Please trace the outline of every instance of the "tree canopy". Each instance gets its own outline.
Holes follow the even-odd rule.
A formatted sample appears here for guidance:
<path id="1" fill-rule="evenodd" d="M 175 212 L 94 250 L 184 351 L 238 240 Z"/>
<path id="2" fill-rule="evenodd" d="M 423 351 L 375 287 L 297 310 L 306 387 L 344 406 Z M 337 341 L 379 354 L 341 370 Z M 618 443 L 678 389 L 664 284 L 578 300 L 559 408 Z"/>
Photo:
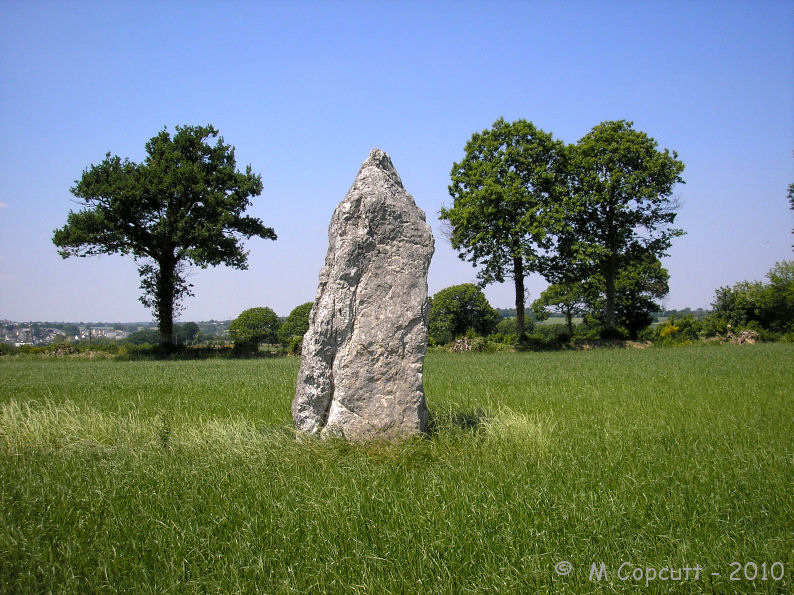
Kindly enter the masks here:
<path id="1" fill-rule="evenodd" d="M 313 302 L 307 302 L 296 307 L 292 310 L 281 326 L 278 333 L 279 340 L 286 345 L 294 337 L 303 337 L 309 327 L 309 315 L 313 306 Z"/>
<path id="2" fill-rule="evenodd" d="M 438 292 L 430 299 L 429 334 L 438 343 L 446 343 L 471 331 L 486 337 L 495 328 L 501 317 L 491 306 L 481 289 L 474 284 L 469 283 L 448 287 Z"/>
<path id="3" fill-rule="evenodd" d="M 572 317 L 584 314 L 587 310 L 588 296 L 588 287 L 586 283 L 566 283 L 562 282 L 549 285 L 532 304 L 531 306 L 538 320 L 545 320 L 549 315 L 549 310 L 559 312 L 565 316 L 569 332 L 572 336 L 574 330 Z"/>
<path id="4" fill-rule="evenodd" d="M 256 236 L 275 241 L 276 233 L 257 218 L 243 214 L 262 190 L 261 178 L 248 165 L 244 173 L 237 171 L 234 149 L 220 138 L 212 145 L 209 139 L 218 137 L 218 131 L 210 125 L 177 127 L 174 136 L 165 129 L 145 143 L 147 156 L 141 164 L 108 153 L 100 164 L 89 166 L 70 190 L 82 203 L 82 210 L 69 212 L 66 225 L 54 231 L 53 240 L 63 258 L 115 253 L 132 256 L 139 265 L 143 304 L 152 308 L 160 330 L 160 343 L 173 343 L 173 319 L 183 297 L 193 295 L 185 274 L 188 265 L 204 268 L 221 264 L 246 270 L 248 252 L 243 250 L 242 240 Z"/>
<path id="5" fill-rule="evenodd" d="M 768 283 L 743 281 L 735 284 L 731 287 L 722 287 L 716 290 L 710 317 L 721 327 L 729 324 L 736 328 L 753 324 L 770 331 L 782 333 L 794 332 L 794 261 L 780 261 L 767 274 Z"/>
<path id="6" fill-rule="evenodd" d="M 565 160 L 564 145 L 526 120 L 509 123 L 500 117 L 489 130 L 473 134 L 465 146 L 465 155 L 461 162 L 453 164 L 449 193 L 454 200 L 452 208 L 441 208 L 440 218 L 448 222 L 451 230 L 450 239 L 460 258 L 480 267 L 478 277 L 483 285 L 504 282 L 507 277 L 514 280 L 518 334 L 523 334 L 525 299 L 524 278 L 537 269 L 539 254 L 548 247 L 560 213 L 554 199 Z"/>
<path id="7" fill-rule="evenodd" d="M 255 351 L 260 343 L 276 343 L 278 339 L 278 334 L 281 324 L 281 320 L 270 307 L 254 307 L 243 311 L 236 319 L 231 322 L 228 330 L 230 338 L 235 342 L 235 348 L 250 351 Z"/>
<path id="8" fill-rule="evenodd" d="M 653 322 L 655 313 L 661 311 L 660 301 L 669 291 L 669 274 L 657 257 L 648 254 L 629 260 L 619 266 L 615 282 L 615 313 L 616 323 L 614 336 L 619 336 L 625 332 L 632 338 L 636 338 L 638 333 Z M 606 296 L 604 278 L 597 273 L 589 282 L 588 309 L 603 325 L 604 320 Z"/>
<path id="9" fill-rule="evenodd" d="M 607 331 L 614 331 L 618 324 L 616 285 L 620 271 L 665 255 L 674 238 L 683 234 L 682 230 L 672 227 L 678 206 L 672 195 L 674 185 L 684 182 L 681 176 L 684 168 L 675 151 L 659 151 L 655 140 L 643 132 L 635 130 L 632 122 L 622 120 L 604 122 L 596 126 L 575 145 L 569 148 L 568 176 L 569 194 L 564 213 L 564 223 L 557 238 L 556 257 L 559 261 L 550 268 L 558 275 L 565 270 L 569 280 L 601 279 L 603 297 L 603 323 Z"/>

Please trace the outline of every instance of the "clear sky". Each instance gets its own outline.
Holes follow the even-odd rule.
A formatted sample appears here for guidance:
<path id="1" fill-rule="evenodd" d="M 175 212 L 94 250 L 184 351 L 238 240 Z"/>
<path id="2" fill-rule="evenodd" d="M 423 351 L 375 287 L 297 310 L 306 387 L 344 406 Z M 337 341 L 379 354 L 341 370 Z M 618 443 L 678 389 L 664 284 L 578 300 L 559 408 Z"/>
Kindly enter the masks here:
<path id="1" fill-rule="evenodd" d="M 248 271 L 220 268 L 193 271 L 195 298 L 189 298 L 180 320 L 228 319 L 253 306 L 270 306 L 280 315 L 313 298 L 326 251 L 328 221 L 373 146 L 388 151 L 404 183 L 433 226 L 437 246 L 429 276 L 430 294 L 450 285 L 475 281 L 476 270 L 459 260 L 441 230 L 437 212 L 449 204 L 449 172 L 471 134 L 489 127 L 499 117 L 528 120 L 566 142 L 575 142 L 601 121 L 626 118 L 684 160 L 686 183 L 675 190 L 683 204 L 677 222 L 688 234 L 677 240 L 664 264 L 672 274 L 666 308 L 708 307 L 716 287 L 761 278 L 778 261 L 792 258 L 794 217 L 785 196 L 794 175 L 794 4 L 786 1 L 550 2 L 254 1 L 0 2 L 0 320 L 145 321 L 153 317 L 139 302 L 137 271 L 132 259 L 116 256 L 61 260 L 51 240 L 53 229 L 62 226 L 73 203 L 69 188 L 89 164 L 100 162 L 107 151 L 140 162 L 146 141 L 165 126 L 212 123 L 235 149 L 239 168 L 249 164 L 262 176 L 264 191 L 248 212 L 276 229 L 278 241 L 251 239 Z M 511 307 L 512 287 L 508 284 L 485 289 L 492 306 Z M 528 280 L 530 302 L 546 284 L 535 275 Z"/>

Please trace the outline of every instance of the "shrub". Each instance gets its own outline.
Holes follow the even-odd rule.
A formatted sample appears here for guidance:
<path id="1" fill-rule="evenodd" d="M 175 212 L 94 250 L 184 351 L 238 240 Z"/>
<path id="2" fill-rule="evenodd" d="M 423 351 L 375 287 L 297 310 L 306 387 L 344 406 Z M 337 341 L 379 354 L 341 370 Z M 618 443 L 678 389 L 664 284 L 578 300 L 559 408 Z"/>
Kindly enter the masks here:
<path id="1" fill-rule="evenodd" d="M 12 355 L 18 353 L 18 348 L 14 344 L 6 343 L 0 343 L 0 355 Z"/>
<path id="2" fill-rule="evenodd" d="M 288 351 L 288 355 L 301 355 L 302 349 L 302 344 L 303 336 L 294 336 L 289 340 Z"/>
<path id="3" fill-rule="evenodd" d="M 153 344 L 159 342 L 159 332 L 154 329 L 145 329 L 143 330 L 135 331 L 128 336 L 125 341 L 131 344 L 142 346 L 146 344 Z"/>
<path id="4" fill-rule="evenodd" d="M 722 287 L 716 290 L 711 318 L 729 324 L 734 328 L 744 328 L 751 323 L 756 322 L 762 330 L 778 333 L 785 333 L 794 330 L 794 261 L 783 261 L 776 264 L 766 275 L 770 283 L 756 282 L 739 282 L 730 287 Z"/>
<path id="5" fill-rule="evenodd" d="M 609 328 L 611 327 L 602 327 L 599 332 L 600 338 L 606 340 L 626 340 L 629 336 L 629 332 L 625 328 L 619 327 Z"/>
<path id="6" fill-rule="evenodd" d="M 698 340 L 702 334 L 703 330 L 703 323 L 691 315 L 677 316 L 673 315 L 663 324 L 657 327 L 652 336 L 652 340 L 663 344 L 682 343 L 687 343 Z"/>
<path id="7" fill-rule="evenodd" d="M 566 324 L 553 324 L 551 325 L 537 325 L 531 335 L 525 335 L 518 341 L 517 348 L 519 350 L 539 351 L 558 350 L 563 348 L 572 340 Z"/>
<path id="8" fill-rule="evenodd" d="M 278 331 L 278 338 L 281 343 L 285 345 L 290 345 L 294 337 L 303 337 L 309 327 L 309 317 L 313 302 L 307 302 L 296 307 L 292 310 Z"/>
<path id="9" fill-rule="evenodd" d="M 468 331 L 472 331 L 482 336 L 487 336 L 493 331 L 500 319 L 499 314 L 491 307 L 481 289 L 475 285 L 470 283 L 448 287 L 438 292 L 430 299 L 429 332 L 436 344 L 448 343 L 458 337 L 465 335 Z"/>
<path id="10" fill-rule="evenodd" d="M 278 331 L 281 325 L 281 321 L 272 309 L 265 307 L 257 307 L 244 310 L 229 326 L 229 335 L 234 342 L 236 351 L 242 353 L 256 352 L 260 343 L 275 343 L 278 339 Z"/>
<path id="11" fill-rule="evenodd" d="M 516 322 L 516 318 L 502 318 L 497 324 L 493 333 L 487 338 L 492 342 L 507 345 L 515 345 L 518 341 Z M 535 327 L 535 321 L 528 317 L 525 320 L 525 333 L 532 333 Z"/>

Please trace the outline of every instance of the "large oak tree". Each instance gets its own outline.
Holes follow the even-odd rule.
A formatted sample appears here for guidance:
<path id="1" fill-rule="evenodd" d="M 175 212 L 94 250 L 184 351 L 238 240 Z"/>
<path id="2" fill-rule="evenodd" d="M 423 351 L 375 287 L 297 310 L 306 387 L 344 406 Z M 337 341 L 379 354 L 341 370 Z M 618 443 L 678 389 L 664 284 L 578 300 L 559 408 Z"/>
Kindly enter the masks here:
<path id="1" fill-rule="evenodd" d="M 525 305 L 525 276 L 538 269 L 539 256 L 548 247 L 559 215 L 559 206 L 554 199 L 565 157 L 564 144 L 526 120 L 520 120 L 510 123 L 500 117 L 489 130 L 473 134 L 465 146 L 465 155 L 461 162 L 453 164 L 449 192 L 454 200 L 452 208 L 442 208 L 440 218 L 449 222 L 451 243 L 461 258 L 479 267 L 478 277 L 483 285 L 513 278 L 517 319 L 517 333 L 520 337 L 524 331 Z"/>
<path id="2" fill-rule="evenodd" d="M 604 122 L 596 126 L 575 145 L 569 148 L 568 177 L 570 194 L 565 209 L 565 223 L 559 235 L 555 260 L 550 269 L 556 273 L 554 281 L 601 279 L 603 297 L 603 323 L 607 334 L 616 332 L 618 322 L 617 283 L 621 270 L 638 266 L 664 256 L 674 237 L 682 235 L 683 231 L 673 227 L 678 205 L 672 194 L 675 185 L 683 182 L 681 175 L 685 167 L 674 152 L 657 150 L 657 142 L 645 133 L 634 129 L 632 122 L 621 120 Z"/>
<path id="3" fill-rule="evenodd" d="M 244 173 L 237 171 L 234 149 L 219 137 L 213 145 L 209 140 L 218 137 L 218 131 L 210 125 L 177 127 L 173 137 L 165 128 L 146 143 L 146 157 L 141 164 L 108 153 L 103 161 L 86 169 L 71 191 L 82 203 L 83 209 L 69 212 L 66 225 L 54 231 L 53 241 L 63 258 L 115 253 L 132 256 L 139 265 L 143 304 L 152 308 L 159 327 L 161 345 L 170 345 L 173 341 L 173 318 L 182 298 L 191 294 L 185 275 L 186 266 L 193 265 L 203 268 L 222 264 L 239 269 L 246 269 L 248 252 L 243 250 L 242 240 L 254 236 L 275 240 L 277 235 L 259 219 L 244 215 L 253 198 L 262 192 L 261 176 L 253 173 L 249 164 Z"/>

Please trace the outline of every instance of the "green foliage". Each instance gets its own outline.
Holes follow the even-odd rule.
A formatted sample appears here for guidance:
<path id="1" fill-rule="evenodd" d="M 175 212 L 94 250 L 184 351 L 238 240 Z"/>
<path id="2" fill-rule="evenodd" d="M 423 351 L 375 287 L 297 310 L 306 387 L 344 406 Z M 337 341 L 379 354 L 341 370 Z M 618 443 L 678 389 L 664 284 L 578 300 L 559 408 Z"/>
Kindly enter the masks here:
<path id="1" fill-rule="evenodd" d="M 585 283 L 577 282 L 561 282 L 551 285 L 541 293 L 538 299 L 533 302 L 531 307 L 538 321 L 548 319 L 549 310 L 560 313 L 565 316 L 569 334 L 574 334 L 573 317 L 583 315 L 586 311 L 589 295 L 592 290 L 591 286 Z"/>
<path id="2" fill-rule="evenodd" d="M 522 340 L 518 342 L 517 347 L 518 351 L 548 351 L 559 350 L 568 347 L 572 337 L 572 335 L 567 324 L 545 324 L 541 325 L 536 325 L 532 333 L 524 336 Z"/>
<path id="3" fill-rule="evenodd" d="M 760 329 L 782 334 L 794 331 L 794 261 L 783 261 L 778 263 L 767 273 L 768 283 L 740 281 L 731 287 L 722 287 L 716 290 L 711 313 L 707 319 L 709 329 L 724 331 L 730 324 L 734 329 L 747 327 L 751 323 L 756 323 Z"/>
<path id="4" fill-rule="evenodd" d="M 507 336 L 508 335 L 512 335 L 517 337 L 517 333 L 516 322 L 515 318 L 502 318 L 497 324 L 494 330 L 494 334 L 495 333 Z"/>
<path id="5" fill-rule="evenodd" d="M 640 332 L 654 321 L 653 313 L 662 310 L 657 300 L 661 300 L 669 291 L 668 281 L 669 273 L 662 266 L 658 258 L 647 254 L 632 261 L 618 273 L 615 286 L 615 307 L 618 324 L 628 331 L 629 337 L 636 338 Z"/>
<path id="6" fill-rule="evenodd" d="M 448 222 L 451 229 L 450 239 L 460 258 L 479 268 L 478 277 L 483 284 L 502 283 L 507 278 L 512 278 L 515 284 L 517 317 L 520 334 L 524 329 L 524 277 L 537 269 L 540 251 L 548 247 L 560 213 L 555 198 L 563 182 L 562 173 L 565 155 L 563 144 L 524 119 L 509 123 L 500 118 L 487 130 L 474 134 L 466 144 L 463 161 L 453 164 L 449 192 L 454 201 L 452 208 L 442 208 L 440 218 Z"/>
<path id="7" fill-rule="evenodd" d="M 244 311 L 229 325 L 229 336 L 234 341 L 236 349 L 244 351 L 256 351 L 260 343 L 276 343 L 278 339 L 278 332 L 282 322 L 272 309 L 265 307 L 255 307 Z"/>
<path id="8" fill-rule="evenodd" d="M 598 281 L 602 296 L 603 324 L 609 328 L 617 327 L 622 317 L 633 334 L 644 325 L 642 311 L 649 309 L 647 302 L 621 311 L 618 296 L 621 272 L 657 260 L 666 253 L 674 238 L 683 234 L 682 230 L 673 228 L 677 203 L 671 198 L 674 185 L 684 182 L 681 176 L 684 166 L 675 152 L 657 150 L 657 142 L 643 132 L 635 130 L 632 123 L 622 120 L 601 123 L 569 149 L 569 198 L 565 207 L 564 225 L 557 239 L 556 253 L 548 264 L 547 273 L 555 281 Z"/>
<path id="9" fill-rule="evenodd" d="M 287 352 L 289 356 L 290 355 L 296 356 L 301 355 L 303 338 L 302 336 L 296 336 L 292 335 L 289 340 Z"/>
<path id="10" fill-rule="evenodd" d="M 488 341 L 501 345 L 516 345 L 519 341 L 519 337 L 517 333 L 517 328 L 516 319 L 514 318 L 502 318 L 497 324 L 492 333 L 488 337 Z M 525 334 L 532 333 L 535 328 L 535 321 L 531 318 L 527 318 L 525 322 Z"/>
<path id="11" fill-rule="evenodd" d="M 153 344 L 159 342 L 159 332 L 154 329 L 143 329 L 129 334 L 125 341 L 134 345 Z"/>
<path id="12" fill-rule="evenodd" d="M 281 326 L 278 332 L 278 337 L 280 342 L 285 345 L 290 345 L 294 337 L 302 338 L 309 327 L 309 315 L 314 302 L 307 302 L 296 307 L 292 310 Z"/>
<path id="13" fill-rule="evenodd" d="M 185 322 L 187 323 L 177 324 L 174 327 L 174 331 L 176 342 L 181 344 L 194 342 L 199 334 L 200 330 L 198 324 L 194 322 Z"/>
<path id="14" fill-rule="evenodd" d="M 657 319 L 661 317 L 680 316 L 692 316 L 701 322 L 708 314 L 710 312 L 702 308 L 693 309 L 689 307 L 681 309 L 673 309 L 661 311 L 657 315 Z"/>
<path id="15" fill-rule="evenodd" d="M 794 261 L 783 261 L 776 264 L 767 274 L 769 282 L 765 287 L 761 297 L 761 302 L 758 315 L 760 324 L 765 328 L 772 331 L 784 333 L 794 331 Z"/>
<path id="16" fill-rule="evenodd" d="M 669 291 L 668 282 L 669 274 L 656 257 L 647 254 L 633 259 L 627 259 L 624 267 L 619 270 L 615 282 L 614 306 L 617 326 L 611 327 L 606 324 L 605 314 L 607 297 L 605 291 L 605 283 L 603 277 L 599 274 L 594 275 L 587 284 L 586 299 L 591 321 L 601 325 L 601 338 L 610 339 L 637 338 L 642 331 L 654 321 L 654 314 L 662 309 L 657 300 L 662 299 Z"/>
<path id="17" fill-rule="evenodd" d="M 211 126 L 178 126 L 173 136 L 165 129 L 146 143 L 147 156 L 142 164 L 108 154 L 102 162 L 85 170 L 70 192 L 82 201 L 82 210 L 69 212 L 66 225 L 54 231 L 53 240 L 63 258 L 119 253 L 132 256 L 139 264 L 143 304 L 152 308 L 160 329 L 160 343 L 169 344 L 173 341 L 173 319 L 184 297 L 191 295 L 191 285 L 186 281 L 185 272 L 189 264 L 203 268 L 222 264 L 240 269 L 247 269 L 247 255 L 240 240 L 254 236 L 276 240 L 276 233 L 258 219 L 242 214 L 262 190 L 261 178 L 247 166 L 245 173 L 237 172 L 233 146 L 224 144 L 222 137 L 213 145 L 207 141 L 218 136 L 218 131 Z"/>
<path id="18" fill-rule="evenodd" d="M 443 289 L 430 298 L 429 333 L 435 344 L 445 344 L 472 331 L 482 336 L 487 336 L 493 331 L 500 319 L 499 315 L 490 305 L 481 289 L 473 284 L 462 284 Z"/>
<path id="19" fill-rule="evenodd" d="M 0 342 L 0 356 L 5 355 L 12 355 L 17 353 L 18 349 L 15 345 L 10 343 Z"/>
<path id="20" fill-rule="evenodd" d="M 677 344 L 694 342 L 698 340 L 703 336 L 704 328 L 703 322 L 690 315 L 685 316 L 672 316 L 663 324 L 656 328 L 654 339 L 663 344 Z"/>

